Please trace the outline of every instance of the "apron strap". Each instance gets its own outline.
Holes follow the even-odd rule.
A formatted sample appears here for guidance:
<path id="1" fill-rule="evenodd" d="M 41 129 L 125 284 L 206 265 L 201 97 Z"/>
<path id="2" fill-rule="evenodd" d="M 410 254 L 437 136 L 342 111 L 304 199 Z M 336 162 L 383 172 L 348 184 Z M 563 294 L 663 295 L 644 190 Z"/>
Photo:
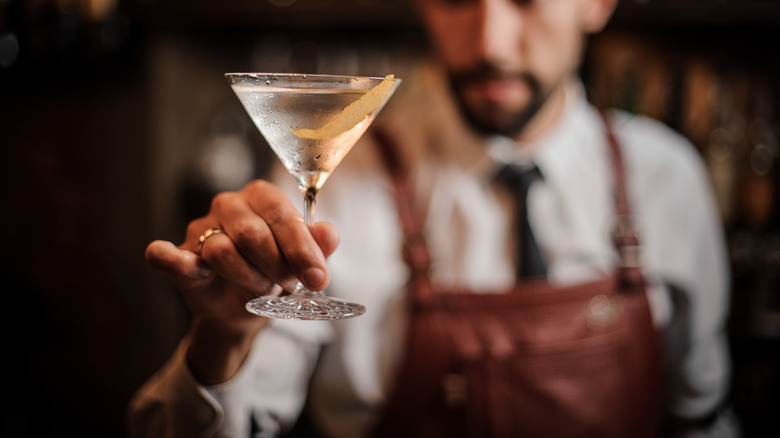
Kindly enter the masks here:
<path id="1" fill-rule="evenodd" d="M 640 245 L 639 237 L 635 227 L 629 204 L 625 176 L 625 169 L 620 144 L 614 132 L 613 126 L 608 114 L 602 111 L 601 115 L 604 123 L 605 133 L 611 157 L 615 183 L 614 192 L 614 197 L 616 216 L 616 222 L 612 237 L 620 258 L 617 275 L 619 290 L 623 292 L 644 292 L 645 282 L 640 265 L 639 255 Z"/>
<path id="2" fill-rule="evenodd" d="M 384 163 L 392 179 L 393 195 L 396 202 L 401 227 L 404 237 L 402 251 L 403 258 L 410 271 L 409 290 L 413 293 L 418 302 L 428 302 L 433 296 L 433 289 L 429 274 L 430 272 L 431 258 L 424 229 L 424 223 L 415 207 L 411 188 L 408 183 L 408 172 L 403 166 L 396 143 L 384 129 L 376 128 L 373 133 Z"/>

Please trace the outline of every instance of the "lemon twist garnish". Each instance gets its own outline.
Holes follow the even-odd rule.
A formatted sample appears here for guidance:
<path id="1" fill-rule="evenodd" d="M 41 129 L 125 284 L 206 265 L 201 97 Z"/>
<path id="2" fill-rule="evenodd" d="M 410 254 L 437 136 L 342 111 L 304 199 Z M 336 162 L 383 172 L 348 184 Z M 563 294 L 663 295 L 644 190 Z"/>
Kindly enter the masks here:
<path id="1" fill-rule="evenodd" d="M 370 90 L 358 99 L 350 104 L 335 118 L 323 126 L 317 129 L 309 129 L 305 128 L 292 130 L 297 137 L 305 139 L 318 140 L 329 140 L 351 129 L 359 123 L 369 114 L 382 104 L 392 89 L 394 84 L 394 75 L 390 74 L 385 77 L 382 82 Z"/>

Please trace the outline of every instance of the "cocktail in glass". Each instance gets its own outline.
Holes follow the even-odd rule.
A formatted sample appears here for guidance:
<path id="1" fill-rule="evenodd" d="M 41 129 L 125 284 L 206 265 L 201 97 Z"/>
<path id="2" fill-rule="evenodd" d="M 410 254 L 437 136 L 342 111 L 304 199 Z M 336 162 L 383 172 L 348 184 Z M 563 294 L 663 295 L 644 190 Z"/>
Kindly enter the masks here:
<path id="1" fill-rule="evenodd" d="M 378 77 L 259 73 L 227 73 L 225 77 L 252 120 L 282 163 L 297 182 L 304 199 L 304 222 L 308 225 L 314 223 L 314 210 L 318 192 L 329 176 L 366 130 L 401 82 L 390 75 L 384 78 Z M 247 310 L 262 316 L 289 319 L 320 320 L 348 318 L 364 314 L 365 306 L 328 297 L 317 291 L 308 290 L 300 282 L 290 294 L 264 296 L 251 300 L 247 305 Z"/>

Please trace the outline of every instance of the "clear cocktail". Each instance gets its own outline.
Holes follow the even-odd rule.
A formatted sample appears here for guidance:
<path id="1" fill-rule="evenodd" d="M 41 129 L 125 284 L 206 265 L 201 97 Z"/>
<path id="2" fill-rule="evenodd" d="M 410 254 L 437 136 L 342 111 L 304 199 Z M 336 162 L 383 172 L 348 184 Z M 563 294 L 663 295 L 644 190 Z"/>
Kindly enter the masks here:
<path id="1" fill-rule="evenodd" d="M 229 73 L 224 75 L 249 115 L 283 165 L 296 179 L 304 198 L 304 222 L 312 224 L 317 193 L 329 176 L 366 130 L 401 82 L 390 75 L 384 78 L 324 75 L 253 73 Z M 357 316 L 365 312 L 365 306 L 328 297 L 317 291 L 310 291 L 299 283 L 289 295 L 260 297 L 247 303 L 247 310 L 258 315 L 278 318 L 316 320 L 325 319 L 341 319 Z"/>

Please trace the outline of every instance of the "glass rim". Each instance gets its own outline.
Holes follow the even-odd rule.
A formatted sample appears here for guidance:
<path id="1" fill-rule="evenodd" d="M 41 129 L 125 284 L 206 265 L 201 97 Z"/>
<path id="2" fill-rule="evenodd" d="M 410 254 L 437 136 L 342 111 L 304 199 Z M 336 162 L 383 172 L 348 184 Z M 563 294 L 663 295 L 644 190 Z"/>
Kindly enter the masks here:
<path id="1" fill-rule="evenodd" d="M 273 87 L 281 89 L 300 90 L 323 88 L 338 90 L 367 90 L 384 81 L 387 77 L 373 76 L 341 75 L 325 74 L 277 73 L 235 72 L 237 73 L 224 73 L 224 78 L 232 88 L 244 86 L 249 87 Z M 399 78 L 394 77 L 392 81 L 394 90 L 403 81 Z"/>
<path id="2" fill-rule="evenodd" d="M 383 80 L 387 77 L 379 76 L 347 75 L 343 74 L 311 74 L 307 73 L 271 72 L 228 72 L 223 74 L 226 77 L 253 76 L 274 77 L 278 77 L 278 79 L 288 78 L 289 79 L 295 78 L 308 79 L 312 78 L 315 79 L 348 79 L 371 80 Z M 400 81 L 400 78 L 394 77 L 394 81 Z"/>
<path id="3" fill-rule="evenodd" d="M 351 80 L 361 80 L 382 81 L 387 78 L 384 76 L 372 76 L 350 75 L 323 74 L 317 73 L 278 73 L 256 72 L 230 72 L 225 74 L 224 72 L 225 78 L 246 77 L 253 77 L 267 79 L 305 79 L 342 80 L 346 81 Z M 393 80 L 397 82 L 402 79 L 394 76 Z"/>

